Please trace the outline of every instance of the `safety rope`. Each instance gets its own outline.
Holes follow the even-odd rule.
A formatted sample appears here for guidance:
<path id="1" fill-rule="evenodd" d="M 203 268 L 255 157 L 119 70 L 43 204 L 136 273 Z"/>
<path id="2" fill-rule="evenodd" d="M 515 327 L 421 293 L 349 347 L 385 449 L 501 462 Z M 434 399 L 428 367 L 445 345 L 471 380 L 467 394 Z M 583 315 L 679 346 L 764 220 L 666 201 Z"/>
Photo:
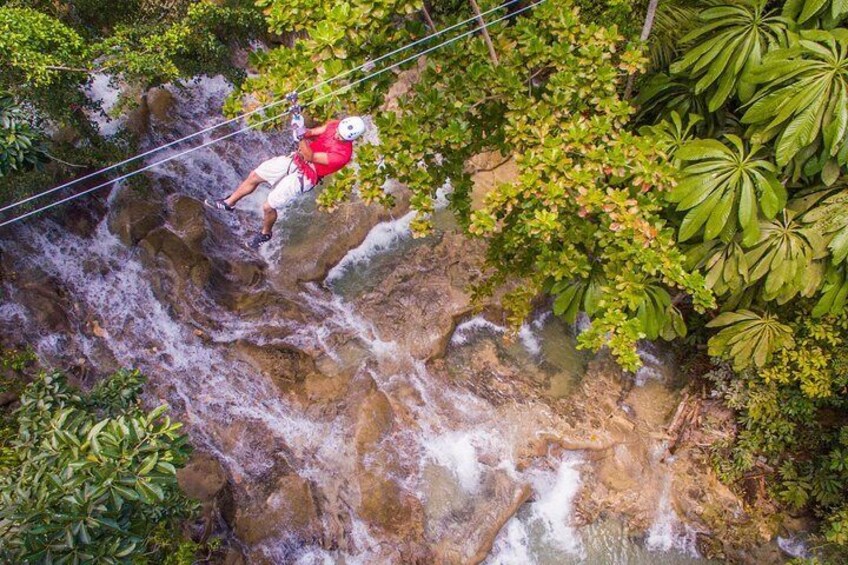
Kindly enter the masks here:
<path id="1" fill-rule="evenodd" d="M 192 133 L 183 137 L 125 159 L 121 161 L 82 176 L 16 202 L 0 208 L 0 212 L 4 212 L 55 192 L 100 175 L 158 152 L 210 132 L 248 117 L 286 103 L 285 98 L 258 107 L 252 110 Z M 329 78 L 297 94 L 301 96 L 314 91 L 333 82 L 340 80 L 355 73 L 373 66 L 380 62 L 476 20 L 474 16 L 410 43 L 393 51 Z M 511 5 L 520 0 L 511 0 L 489 10 L 484 14 L 489 14 Z"/>
<path id="2" fill-rule="evenodd" d="M 230 133 L 185 150 L 85 190 L 0 223 L 1 228 L 80 197 L 123 180 L 217 143 L 277 120 L 288 115 L 291 111 L 287 111 L 282 114 L 261 120 Z M 505 20 L 514 17 L 543 3 L 548 0 L 537 0 L 537 1 L 514 12 L 488 22 L 443 42 L 368 75 L 328 93 L 324 94 L 304 105 L 305 108 L 316 104 L 320 101 L 344 92 L 360 84 L 392 70 L 402 65 Z"/>

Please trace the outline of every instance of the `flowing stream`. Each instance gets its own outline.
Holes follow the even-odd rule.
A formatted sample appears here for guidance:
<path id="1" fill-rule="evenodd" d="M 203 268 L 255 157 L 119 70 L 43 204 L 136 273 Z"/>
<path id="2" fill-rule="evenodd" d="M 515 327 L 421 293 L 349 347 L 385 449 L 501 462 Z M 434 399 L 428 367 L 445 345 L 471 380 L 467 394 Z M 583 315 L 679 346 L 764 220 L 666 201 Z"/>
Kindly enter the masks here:
<path id="1" fill-rule="evenodd" d="M 512 341 L 504 341 L 505 328 L 473 313 L 461 316 L 437 363 L 408 346 L 420 336 L 386 334 L 379 306 L 361 307 L 410 256 L 440 242 L 441 233 L 417 241 L 408 234 L 412 215 L 403 211 L 374 224 L 328 269 L 325 279 L 297 284 L 286 278 L 296 256 L 308 262 L 315 245 L 331 236 L 310 194 L 281 216 L 275 239 L 257 257 L 238 243 L 259 221 L 265 187 L 240 204 L 238 213 L 221 217 L 199 210 L 211 218 L 202 248 L 218 278 L 204 284 L 176 286 L 163 283 L 170 276 L 112 233 L 106 218 L 80 234 L 49 218 L 35 219 L 0 235 L 4 275 L 0 327 L 9 340 L 30 343 L 48 364 L 83 367 L 98 375 L 121 366 L 138 367 L 149 376 L 148 404 L 168 403 L 176 417 L 185 421 L 194 445 L 218 458 L 235 488 L 249 489 L 285 469 L 308 481 L 319 507 L 318 534 L 306 539 L 284 523 L 255 543 L 233 540 L 253 563 L 402 563 L 410 554 L 402 546 L 426 547 L 445 562 L 471 562 L 481 556 L 486 564 L 563 563 L 681 564 L 699 562 L 690 531 L 681 525 L 669 500 L 668 488 L 660 489 L 648 535 L 638 536 L 611 516 L 588 522 L 575 513 L 579 496 L 591 497 L 586 453 L 552 448 L 527 458 L 528 439 L 556 429 L 559 415 L 544 402 L 567 400 L 580 384 L 588 359 L 576 350 L 573 331 L 544 310 L 534 315 Z M 259 160 L 291 149 L 286 134 L 251 133 L 156 170 L 149 178 L 168 207 L 186 196 L 195 201 L 228 193 Z M 241 351 L 274 348 L 297 348 L 313 359 L 324 387 L 348 383 L 330 402 L 316 386 L 304 396 L 285 392 Z M 230 86 L 220 79 L 205 79 L 177 94 L 172 124 L 155 128 L 150 145 L 219 121 L 218 110 Z M 475 388 L 482 366 L 516 368 L 541 390 L 540 400 L 524 402 Z M 364 399 L 387 398 L 393 422 L 370 445 L 362 442 L 373 412 Z M 385 512 L 397 512 L 398 527 L 378 523 L 388 492 L 400 500 Z M 61 309 L 36 299 L 45 280 L 59 293 Z M 378 476 L 376 494 L 370 494 L 362 475 Z M 164 225 L 179 237 L 188 238 L 185 225 Z M 439 211 L 439 225 L 450 232 L 449 212 Z M 134 189 L 121 186 L 106 202 L 112 208 L 122 192 Z M 69 213 L 86 215 L 84 208 L 69 208 Z"/>

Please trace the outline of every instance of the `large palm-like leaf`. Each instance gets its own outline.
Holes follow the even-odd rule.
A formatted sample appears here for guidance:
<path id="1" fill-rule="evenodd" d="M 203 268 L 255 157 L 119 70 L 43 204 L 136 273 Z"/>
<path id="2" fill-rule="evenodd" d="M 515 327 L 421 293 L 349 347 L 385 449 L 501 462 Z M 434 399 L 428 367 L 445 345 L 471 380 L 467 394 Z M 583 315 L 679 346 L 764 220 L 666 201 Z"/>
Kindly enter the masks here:
<path id="1" fill-rule="evenodd" d="M 655 142 L 657 148 L 669 155 L 674 155 L 680 147 L 684 145 L 694 137 L 694 131 L 696 127 L 702 120 L 701 116 L 694 114 L 689 114 L 685 122 L 678 113 L 673 111 L 669 114 L 667 118 L 652 126 L 645 126 L 639 129 L 639 133 L 644 136 L 652 136 Z"/>
<path id="2" fill-rule="evenodd" d="M 709 109 L 713 111 L 721 107 L 731 95 L 738 91 L 740 99 L 744 102 L 753 94 L 753 87 L 742 79 L 745 70 L 753 68 L 769 50 L 786 44 L 787 30 L 792 22 L 766 9 L 767 0 L 740 0 L 736 2 L 708 8 L 702 11 L 698 17 L 703 24 L 684 37 L 681 41 L 695 45 L 681 59 L 673 64 L 670 69 L 675 74 L 686 73 L 696 80 L 695 92 L 700 93 L 710 90 Z"/>
<path id="3" fill-rule="evenodd" d="M 763 367 L 771 360 L 773 353 L 779 349 L 794 346 L 794 341 L 791 328 L 768 313 L 761 315 L 749 310 L 741 310 L 737 312 L 723 313 L 708 323 L 707 327 L 724 327 L 721 331 L 709 340 L 708 349 L 710 355 L 732 359 L 735 370 L 740 371 L 754 364 L 758 367 Z"/>
<path id="4" fill-rule="evenodd" d="M 848 302 L 848 273 L 846 273 L 847 265 L 836 266 L 830 265 L 825 276 L 825 281 L 822 287 L 821 297 L 813 309 L 812 314 L 815 317 L 820 317 L 827 314 L 831 314 L 835 315 L 844 312 L 845 307 Z"/>
<path id="5" fill-rule="evenodd" d="M 738 236 L 728 242 L 724 242 L 718 239 L 706 241 L 693 247 L 686 252 L 688 260 L 687 266 L 691 269 L 701 269 L 705 271 L 705 280 L 707 287 L 720 296 L 728 294 L 736 294 L 744 290 L 749 285 L 749 267 L 745 252 L 741 245 Z"/>
<path id="6" fill-rule="evenodd" d="M 824 273 L 824 264 L 822 260 L 826 255 L 825 243 L 817 230 L 806 226 L 797 220 L 794 210 L 786 209 L 773 220 L 765 220 L 760 223 L 760 238 L 746 254 L 751 282 L 763 280 L 762 298 L 767 301 L 775 300 L 781 305 L 799 294 L 808 297 L 814 295 L 821 285 Z"/>
<path id="7" fill-rule="evenodd" d="M 784 5 L 783 10 L 783 15 L 794 20 L 800 24 L 809 24 L 818 23 L 819 26 L 828 29 L 834 27 L 843 18 L 848 14 L 848 1 L 844 0 L 787 0 Z"/>
<path id="8" fill-rule="evenodd" d="M 696 140 L 687 143 L 676 152 L 675 157 L 687 163 L 681 169 L 682 181 L 669 194 L 669 200 L 678 204 L 677 210 L 688 211 L 682 222 L 678 237 L 681 242 L 692 238 L 704 227 L 704 240 L 714 239 L 721 234 L 728 241 L 736 229 L 736 219 L 744 231 L 746 244 L 755 241 L 758 233 L 758 210 L 762 211 L 766 218 L 773 218 L 785 205 L 787 197 L 785 187 L 775 178 L 776 166 L 760 156 L 765 152 L 763 146 L 755 145 L 748 150 L 745 144 L 739 137 L 730 134 L 725 136 L 733 147 L 729 147 L 717 140 L 710 139 Z"/>
<path id="9" fill-rule="evenodd" d="M 830 32 L 811 30 L 801 32 L 800 37 L 790 48 L 777 50 L 764 57 L 762 64 L 749 74 L 750 81 L 761 86 L 741 121 L 751 126 L 749 132 L 755 142 L 763 143 L 776 137 L 776 160 L 779 165 L 785 165 L 796 159 L 798 167 L 804 166 L 803 172 L 809 176 L 821 172 L 825 184 L 831 184 L 838 176 L 840 167 L 848 161 L 848 53 L 848 30 L 841 29 Z M 817 153 L 817 158 L 809 159 Z"/>
<path id="10" fill-rule="evenodd" d="M 835 266 L 848 260 L 848 188 L 841 180 L 839 185 L 833 189 L 818 190 L 807 194 L 803 196 L 804 205 L 804 212 L 801 216 L 801 221 L 824 236 Z"/>

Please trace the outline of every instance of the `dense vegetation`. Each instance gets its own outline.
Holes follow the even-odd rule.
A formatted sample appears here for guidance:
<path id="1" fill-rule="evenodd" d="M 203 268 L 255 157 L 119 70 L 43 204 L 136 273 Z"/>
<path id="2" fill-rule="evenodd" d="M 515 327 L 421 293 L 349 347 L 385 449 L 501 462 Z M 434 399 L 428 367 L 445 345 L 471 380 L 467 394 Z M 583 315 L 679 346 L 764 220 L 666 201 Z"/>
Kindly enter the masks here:
<path id="1" fill-rule="evenodd" d="M 486 19 L 506 18 L 489 29 L 494 53 L 480 33 L 429 54 L 419 65 L 407 64 L 411 86 L 391 110 L 381 108 L 395 72 L 360 81 L 389 62 L 315 90 L 306 100 L 316 121 L 341 112 L 370 112 L 380 133 L 377 144 L 358 146 L 357 164 L 320 193 L 320 203 L 329 210 L 356 191 L 367 201 L 389 203 L 385 182 L 395 178 L 411 188 L 417 235 L 428 233 L 436 189 L 450 184 L 452 208 L 469 234 L 488 242 L 488 280 L 475 290 L 483 296 L 508 287 L 504 300 L 515 325 L 524 320 L 538 296 L 549 296 L 555 312 L 572 322 L 583 311 L 593 320 L 580 338 L 582 348 L 608 347 L 625 369 L 638 368 L 637 343 L 643 339 L 680 339 L 695 351 L 702 345 L 714 359 L 710 382 L 739 413 L 738 437 L 714 450 L 719 471 L 731 483 L 757 472 L 769 478 L 771 495 L 788 509 L 812 511 L 823 520 L 823 554 L 837 560 L 848 552 L 848 360 L 843 353 L 848 335 L 848 174 L 848 3 L 834 0 L 660 0 L 648 44 L 637 42 L 646 3 L 551 0 L 534 7 L 522 0 Z M 312 0 L 258 0 L 269 33 L 288 42 L 251 55 L 257 74 L 246 79 L 229 63 L 228 48 L 255 34 L 257 13 L 238 3 L 132 1 L 104 11 L 105 2 L 0 2 L 0 89 L 0 127 L 0 175 L 34 167 L 49 157 L 38 127 L 47 118 L 86 131 L 84 86 L 94 72 L 108 72 L 140 89 L 200 73 L 223 72 L 239 85 L 224 109 L 230 114 L 339 74 L 473 13 L 467 1 L 367 0 L 323 3 Z M 516 160 L 519 177 L 488 192 L 482 205 L 473 207 L 469 158 L 487 150 Z M 94 133 L 74 149 L 103 160 Z M 502 2 L 480 1 L 483 11 Z"/>
<path id="2" fill-rule="evenodd" d="M 147 413 L 137 401 L 144 379 L 138 372 L 121 371 L 104 380 L 86 394 L 72 388 L 60 373 L 40 373 L 24 387 L 24 369 L 32 360 L 26 353 L 2 353 L 3 377 L 0 390 L 19 394 L 15 411 L 0 411 L 0 560 L 11 563 L 162 563 L 178 554 L 194 555 L 197 545 L 181 539 L 180 524 L 195 513 L 195 505 L 182 495 L 176 483 L 176 469 L 186 463 L 189 452 L 186 436 L 179 433 L 180 424 L 170 422 L 163 406 Z"/>
<path id="3" fill-rule="evenodd" d="M 136 105 L 149 87 L 202 75 L 222 74 L 236 83 L 243 79 L 244 70 L 233 64 L 232 48 L 246 45 L 262 31 L 262 16 L 247 2 L 232 0 L 221 2 L 201 2 L 190 0 L 87 0 L 80 2 L 37 0 L 1 0 L 0 5 L 0 163 L 0 203 L 14 201 L 48 185 L 57 184 L 87 168 L 117 160 L 134 149 L 135 139 L 125 133 L 108 140 L 101 138 L 91 118 L 104 110 L 86 94 L 86 88 L 97 75 L 104 74 L 125 93 L 113 112 L 125 112 Z M 7 173 L 29 171 L 11 178 Z"/>

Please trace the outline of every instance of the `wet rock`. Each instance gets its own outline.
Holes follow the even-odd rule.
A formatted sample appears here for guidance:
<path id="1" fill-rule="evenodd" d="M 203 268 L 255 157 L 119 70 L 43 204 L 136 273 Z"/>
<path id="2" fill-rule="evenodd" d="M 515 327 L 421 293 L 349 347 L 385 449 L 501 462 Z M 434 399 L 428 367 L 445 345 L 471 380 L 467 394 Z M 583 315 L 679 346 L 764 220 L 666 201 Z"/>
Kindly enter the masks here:
<path id="1" fill-rule="evenodd" d="M 149 193 L 144 195 L 134 188 L 125 188 L 118 193 L 114 199 L 108 218 L 108 229 L 119 238 L 125 245 L 134 246 L 153 230 L 163 225 L 165 220 L 161 201 Z"/>
<path id="2" fill-rule="evenodd" d="M 23 305 L 29 312 L 32 319 L 38 326 L 46 330 L 57 333 L 70 331 L 71 327 L 68 311 L 70 306 L 61 290 L 46 277 L 35 277 L 18 281 L 22 296 L 26 298 Z"/>
<path id="3" fill-rule="evenodd" d="M 377 474 L 371 471 L 365 471 L 358 478 L 361 499 L 359 510 L 360 516 L 369 523 L 392 533 L 401 533 L 408 527 L 413 515 L 412 502 L 409 498 L 405 496 L 398 484 L 386 476 Z"/>
<path id="4" fill-rule="evenodd" d="M 180 291 L 188 281 L 198 287 L 202 287 L 208 282 L 212 272 L 211 264 L 208 258 L 203 254 L 193 250 L 175 233 L 164 227 L 158 227 L 151 232 L 138 244 L 149 260 L 157 260 L 163 263 L 168 272 L 174 275 L 179 295 L 185 294 Z"/>
<path id="5" fill-rule="evenodd" d="M 245 544 L 254 545 L 268 539 L 285 537 L 303 542 L 313 541 L 320 533 L 320 523 L 310 483 L 296 474 L 282 475 L 269 484 L 258 484 L 250 485 L 241 500 L 237 499 L 233 527 L 235 535 Z"/>
<path id="6" fill-rule="evenodd" d="M 373 390 L 366 398 L 359 407 L 359 413 L 356 424 L 355 438 L 357 449 L 361 455 L 376 447 L 377 443 L 391 431 L 393 420 L 393 411 L 387 396 L 379 390 Z"/>
<path id="7" fill-rule="evenodd" d="M 201 452 L 195 452 L 185 467 L 177 471 L 177 480 L 182 491 L 191 498 L 203 502 L 212 501 L 226 485 L 226 476 L 219 462 L 211 455 Z"/>
<path id="8" fill-rule="evenodd" d="M 293 385 L 302 383 L 311 375 L 316 372 L 315 363 L 310 356 L 292 347 L 273 345 L 260 346 L 240 339 L 235 345 L 235 350 L 238 355 L 252 366 L 257 372 L 270 379 L 282 391 L 290 390 Z"/>
<path id="9" fill-rule="evenodd" d="M 199 250 L 202 243 L 206 237 L 207 230 L 204 205 L 197 200 L 183 195 L 174 195 L 169 201 L 169 210 L 168 221 L 173 228 L 181 237 L 187 246 L 195 250 Z"/>
<path id="10" fill-rule="evenodd" d="M 486 195 L 499 185 L 516 181 L 519 174 L 518 166 L 513 158 L 505 156 L 498 152 L 486 152 L 473 157 L 465 166 L 472 175 L 473 186 L 471 196 L 473 211 L 482 208 Z"/>
<path id="11" fill-rule="evenodd" d="M 471 299 L 467 289 L 479 278 L 483 247 L 481 242 L 470 240 L 458 233 L 446 233 L 437 244 L 417 247 L 384 280 L 379 288 L 357 299 L 358 311 L 375 322 L 381 339 L 396 341 L 415 358 L 424 359 L 440 354 L 448 343 L 457 319 L 471 310 Z"/>
<path id="12" fill-rule="evenodd" d="M 165 88 L 156 87 L 149 90 L 146 95 L 146 102 L 149 112 L 149 116 L 161 122 L 171 122 L 171 114 L 174 108 L 175 98 L 173 94 Z"/>
<path id="13" fill-rule="evenodd" d="M 368 205 L 359 200 L 343 203 L 336 209 L 331 212 L 313 212 L 312 221 L 301 230 L 286 234 L 287 240 L 281 251 L 279 263 L 287 267 L 278 270 L 275 276 L 277 285 L 281 287 L 290 286 L 297 282 L 323 280 L 331 268 L 339 262 L 348 251 L 358 246 L 365 238 L 371 229 L 379 223 L 401 215 L 408 209 L 408 192 L 399 190 L 396 194 L 396 206 L 390 210 L 377 205 Z"/>

